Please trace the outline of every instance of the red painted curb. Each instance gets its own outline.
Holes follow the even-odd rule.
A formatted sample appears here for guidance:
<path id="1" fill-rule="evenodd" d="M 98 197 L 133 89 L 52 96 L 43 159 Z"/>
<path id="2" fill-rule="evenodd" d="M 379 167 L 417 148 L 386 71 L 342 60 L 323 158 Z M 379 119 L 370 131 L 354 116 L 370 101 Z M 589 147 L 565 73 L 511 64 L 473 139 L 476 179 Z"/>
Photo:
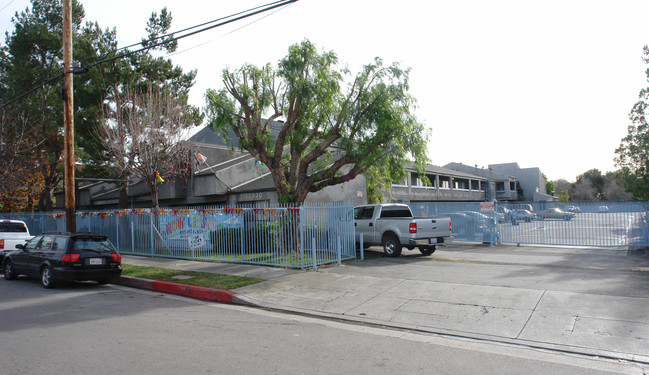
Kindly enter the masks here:
<path id="1" fill-rule="evenodd" d="M 214 289 L 169 282 L 158 281 L 154 281 L 152 287 L 154 291 L 162 292 L 184 296 L 206 301 L 222 302 L 231 304 L 233 301 L 233 297 L 236 293 L 231 291 Z"/>
<path id="2" fill-rule="evenodd" d="M 121 285 L 160 292 L 178 295 L 211 302 L 233 303 L 233 298 L 236 294 L 235 292 L 188 285 L 169 282 L 158 281 L 122 276 L 117 283 Z"/>

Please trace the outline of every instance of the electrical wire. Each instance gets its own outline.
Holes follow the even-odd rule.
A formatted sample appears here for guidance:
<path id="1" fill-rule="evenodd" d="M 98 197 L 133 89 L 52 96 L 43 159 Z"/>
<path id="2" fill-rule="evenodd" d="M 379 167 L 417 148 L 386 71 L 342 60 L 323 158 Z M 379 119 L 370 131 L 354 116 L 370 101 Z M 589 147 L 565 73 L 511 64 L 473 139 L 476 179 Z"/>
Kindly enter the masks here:
<path id="1" fill-rule="evenodd" d="M 182 32 L 195 29 L 199 27 L 219 21 L 223 21 L 216 24 L 176 37 L 135 50 L 122 53 L 115 56 L 105 58 L 83 68 L 77 68 L 63 72 L 15 97 L 0 105 L 0 108 L 4 108 L 12 103 L 25 97 L 35 91 L 53 82 L 66 74 L 72 73 L 78 74 L 87 72 L 89 69 L 101 64 L 119 59 L 167 44 L 194 35 L 243 19 L 274 9 L 282 7 L 298 1 L 299 0 L 284 0 L 273 2 L 231 15 L 190 27 L 176 32 L 163 35 L 151 40 L 156 40 Z M 117 50 L 117 51 L 137 45 L 142 43 L 137 43 Z"/>
<path id="2" fill-rule="evenodd" d="M 11 0 L 10 2 L 5 5 L 5 6 L 0 9 L 0 12 L 4 10 L 16 0 Z"/>
<path id="3" fill-rule="evenodd" d="M 210 21 L 183 29 L 179 30 L 147 40 L 147 42 L 150 42 L 180 33 L 191 30 L 213 23 L 227 19 L 236 16 L 267 6 L 274 4 L 285 2 L 285 0 L 280 0 L 251 8 L 247 10 L 236 13 Z M 142 42 L 138 42 L 121 48 L 117 50 L 117 51 L 134 47 L 142 44 Z"/>
<path id="4" fill-rule="evenodd" d="M 266 18 L 271 16 L 285 8 L 280 8 L 258 19 L 252 21 L 247 24 L 233 30 L 222 35 L 218 37 L 199 44 L 192 47 L 187 48 L 183 50 L 170 53 L 164 57 L 170 57 L 175 56 L 180 54 L 208 44 L 218 39 L 231 34 L 245 28 Z"/>

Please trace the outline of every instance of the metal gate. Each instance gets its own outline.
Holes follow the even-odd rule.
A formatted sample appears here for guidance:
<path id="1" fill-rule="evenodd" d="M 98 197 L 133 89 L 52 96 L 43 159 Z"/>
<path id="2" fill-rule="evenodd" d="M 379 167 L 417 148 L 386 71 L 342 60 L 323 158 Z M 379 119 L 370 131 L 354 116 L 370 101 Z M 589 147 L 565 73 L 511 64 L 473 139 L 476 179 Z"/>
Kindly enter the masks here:
<path id="1" fill-rule="evenodd" d="M 493 212 L 484 212 L 486 207 L 479 202 L 414 202 L 408 203 L 416 216 L 432 217 L 437 216 L 451 216 L 454 240 L 460 242 L 465 241 L 495 244 L 502 243 L 600 247 L 649 247 L 648 202 L 620 202 L 590 201 L 585 202 L 538 202 L 496 203 L 493 207 Z"/>

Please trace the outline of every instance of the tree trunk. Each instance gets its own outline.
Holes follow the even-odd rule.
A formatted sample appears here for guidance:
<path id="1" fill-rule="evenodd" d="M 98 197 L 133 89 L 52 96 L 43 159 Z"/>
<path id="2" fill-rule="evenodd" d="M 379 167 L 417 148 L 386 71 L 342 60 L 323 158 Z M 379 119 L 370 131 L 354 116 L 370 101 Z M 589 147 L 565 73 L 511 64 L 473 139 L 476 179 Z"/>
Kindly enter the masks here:
<path id="1" fill-rule="evenodd" d="M 120 191 L 119 202 L 118 206 L 120 209 L 124 209 L 128 208 L 129 199 L 128 194 L 128 182 L 124 185 L 120 184 Z"/>
<path id="2" fill-rule="evenodd" d="M 39 211 L 42 212 L 49 212 L 53 211 L 53 205 L 51 193 L 52 193 L 52 189 L 48 187 L 44 187 L 40 194 L 39 203 Z"/>
<path id="3" fill-rule="evenodd" d="M 158 193 L 158 186 L 156 185 L 154 185 L 151 189 L 152 204 L 152 208 L 158 209 L 159 208 Z"/>

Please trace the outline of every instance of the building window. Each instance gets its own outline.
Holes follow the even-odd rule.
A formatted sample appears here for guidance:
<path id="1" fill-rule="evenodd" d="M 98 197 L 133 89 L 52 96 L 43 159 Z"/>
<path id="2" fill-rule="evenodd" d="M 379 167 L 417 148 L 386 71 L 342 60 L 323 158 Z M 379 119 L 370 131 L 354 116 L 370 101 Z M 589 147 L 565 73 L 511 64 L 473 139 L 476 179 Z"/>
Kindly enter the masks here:
<path id="1" fill-rule="evenodd" d="M 439 178 L 440 188 L 445 189 L 449 189 L 451 188 L 451 184 L 450 177 L 444 176 L 440 176 Z"/>
<path id="2" fill-rule="evenodd" d="M 436 175 L 426 175 L 430 182 L 430 187 L 435 188 L 436 186 Z"/>

